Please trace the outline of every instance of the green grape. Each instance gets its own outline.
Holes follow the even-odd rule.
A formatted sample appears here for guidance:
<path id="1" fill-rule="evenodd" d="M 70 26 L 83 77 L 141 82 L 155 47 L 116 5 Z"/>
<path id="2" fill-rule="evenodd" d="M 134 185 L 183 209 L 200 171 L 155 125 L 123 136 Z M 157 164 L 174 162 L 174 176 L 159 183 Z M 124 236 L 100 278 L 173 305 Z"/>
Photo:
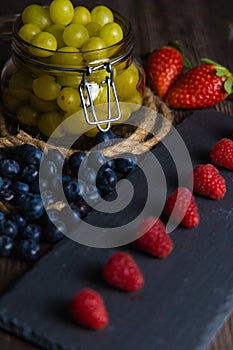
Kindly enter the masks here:
<path id="1" fill-rule="evenodd" d="M 110 23 L 108 23 L 104 25 L 101 29 L 99 34 L 102 39 L 104 40 L 107 45 L 107 46 L 111 46 L 117 43 L 123 39 L 123 32 L 121 27 L 118 23 L 114 22 Z"/>
<path id="2" fill-rule="evenodd" d="M 86 130 L 86 134 L 85 132 L 86 136 L 90 137 L 92 138 L 96 136 L 96 135 L 99 131 L 98 126 L 97 128 L 96 126 L 92 128 L 87 131 Z M 102 123 L 101 126 L 102 128 L 106 128 L 107 126 L 107 124 Z"/>
<path id="3" fill-rule="evenodd" d="M 24 9 L 22 15 L 22 20 L 24 24 L 28 24 L 28 23 L 37 25 L 42 31 L 46 26 L 53 24 L 52 23 L 47 9 L 39 5 L 35 4 L 31 4 Z"/>
<path id="4" fill-rule="evenodd" d="M 99 92 L 97 97 L 94 101 L 94 103 L 95 105 L 100 104 L 107 104 L 108 102 L 108 97 L 107 84 L 102 84 L 100 87 Z M 111 88 L 110 90 L 110 101 L 114 101 L 114 96 Z"/>
<path id="5" fill-rule="evenodd" d="M 43 100 L 38 97 L 35 95 L 31 93 L 30 96 L 30 103 L 34 108 L 40 112 L 49 112 L 57 110 L 57 105 L 55 100 L 49 101 Z"/>
<path id="6" fill-rule="evenodd" d="M 126 97 L 133 94 L 136 90 L 139 79 L 139 77 L 138 72 L 133 69 L 129 67 L 120 74 L 117 75 L 115 79 L 115 84 L 117 92 L 118 98 L 123 101 L 124 101 L 125 97 Z"/>
<path id="7" fill-rule="evenodd" d="M 50 137 L 52 133 L 54 137 L 62 137 L 64 134 L 61 127 L 58 126 L 61 124 L 61 123 L 63 116 L 60 112 L 54 111 L 55 112 L 50 112 L 41 114 L 39 118 L 38 117 L 37 125 L 41 133 L 46 136 L 49 137 Z"/>
<path id="8" fill-rule="evenodd" d="M 59 93 L 57 97 L 57 103 L 60 108 L 64 111 L 66 112 L 70 110 L 76 110 L 80 109 L 81 103 L 80 95 L 78 90 L 72 87 L 64 87 Z"/>
<path id="9" fill-rule="evenodd" d="M 12 75 L 9 80 L 9 88 L 14 89 L 22 89 L 31 90 L 32 88 L 32 83 L 33 79 L 28 75 L 26 73 L 19 71 L 21 72 L 17 72 Z"/>
<path id="10" fill-rule="evenodd" d="M 82 74 L 77 74 L 71 73 L 65 72 L 67 73 L 57 76 L 57 79 L 56 79 L 59 84 L 63 86 L 78 88 L 82 80 Z"/>
<path id="11" fill-rule="evenodd" d="M 115 125 L 120 124 L 124 122 L 129 119 L 130 115 L 131 117 L 132 110 L 131 112 L 131 107 L 129 106 L 132 106 L 128 103 L 122 102 L 119 103 L 120 108 L 121 116 L 119 120 L 114 122 L 111 122 L 111 125 Z M 116 115 L 116 111 L 115 114 L 113 115 Z"/>
<path id="12" fill-rule="evenodd" d="M 112 11 L 107 7 L 102 5 L 98 5 L 94 7 L 91 12 L 91 20 L 94 22 L 98 23 L 102 26 L 106 24 L 114 21 L 114 17 Z"/>
<path id="13" fill-rule="evenodd" d="M 94 101 L 96 116 L 99 121 L 108 119 L 108 104 L 107 85 L 105 84 L 100 87 L 100 91 L 97 97 Z M 116 109 L 114 102 L 114 97 L 112 91 L 113 90 L 110 90 L 110 94 L 111 110 L 112 117 L 115 117 L 117 112 Z M 87 137 L 95 137 L 95 136 L 99 131 L 98 127 L 96 126 L 86 132 Z M 102 122 L 101 127 L 106 129 L 107 125 L 107 124 Z"/>
<path id="14" fill-rule="evenodd" d="M 91 51 L 100 50 L 106 47 L 106 42 L 105 44 L 104 40 L 99 37 L 92 37 L 87 40 L 86 40 L 81 49 L 83 51 L 81 52 Z"/>
<path id="15" fill-rule="evenodd" d="M 47 27 L 46 28 L 46 32 L 48 32 L 52 34 L 56 39 L 57 43 L 57 47 L 58 49 L 64 46 L 65 46 L 65 44 L 63 40 L 63 32 L 65 28 L 66 27 L 60 24 L 53 24 Z"/>
<path id="16" fill-rule="evenodd" d="M 66 46 L 67 47 L 60 48 L 56 53 L 52 55 L 50 60 L 52 64 L 58 65 L 61 66 L 66 66 L 77 67 L 81 65 L 83 61 L 83 59 L 82 55 L 78 49 L 74 47 Z"/>
<path id="17" fill-rule="evenodd" d="M 110 73 L 108 73 L 105 69 L 101 69 L 101 70 L 94 71 L 90 76 L 87 76 L 87 81 L 90 82 L 94 82 L 98 84 L 100 84 L 106 80 L 106 77 L 110 77 Z M 114 68 L 113 75 L 115 77 L 116 70 Z"/>
<path id="18" fill-rule="evenodd" d="M 42 99 L 47 101 L 51 101 L 56 99 L 61 88 L 61 85 L 56 82 L 54 77 L 53 77 L 49 75 L 41 75 L 41 76 L 33 80 L 33 86 L 32 84 L 34 94 L 38 97 Z"/>
<path id="19" fill-rule="evenodd" d="M 101 50 L 102 49 L 106 47 L 106 45 L 104 41 L 99 37 L 91 37 L 84 43 L 81 49 L 83 53 L 83 57 L 86 62 L 86 64 L 92 62 L 102 59 L 106 57 L 106 55 L 105 51 Z"/>
<path id="20" fill-rule="evenodd" d="M 137 66 L 136 67 L 135 63 L 132 63 L 128 68 L 128 69 L 133 70 L 136 75 L 137 73 L 138 79 L 139 81 L 139 72 Z"/>
<path id="21" fill-rule="evenodd" d="M 74 17 L 73 15 L 72 23 L 79 23 L 84 25 L 88 24 L 91 20 L 91 16 L 90 12 L 86 7 L 82 6 L 78 6 L 74 8 Z"/>
<path id="22" fill-rule="evenodd" d="M 76 135 L 77 134 L 81 134 L 85 133 L 88 129 L 88 125 L 85 120 L 83 112 L 81 108 L 81 106 L 79 110 L 71 111 L 67 112 L 63 118 L 62 123 L 63 121 L 62 126 L 64 130 L 65 131 L 70 134 Z"/>
<path id="23" fill-rule="evenodd" d="M 87 29 L 89 33 L 89 37 L 98 36 L 99 36 L 100 29 L 102 28 L 100 24 L 95 22 L 90 22 L 86 25 L 86 29 Z"/>
<path id="24" fill-rule="evenodd" d="M 67 46 L 73 46 L 71 47 L 81 48 L 85 41 L 89 39 L 89 34 L 87 29 L 81 24 L 77 24 L 71 24 L 65 28 L 63 35 L 63 37 L 64 41 Z"/>
<path id="25" fill-rule="evenodd" d="M 48 57 L 52 55 L 54 53 L 51 51 L 56 51 L 57 47 L 57 42 L 55 37 L 50 33 L 44 31 L 37 34 L 32 38 L 31 43 L 33 45 L 37 47 L 31 47 L 29 48 L 31 53 L 36 56 L 43 57 Z M 35 48 L 38 47 L 40 48 Z"/>
<path id="26" fill-rule="evenodd" d="M 131 112 L 135 112 L 136 111 L 142 106 L 143 102 L 143 98 L 141 93 L 137 90 L 131 95 L 126 98 L 125 97 L 125 102 L 128 102 Z"/>
<path id="27" fill-rule="evenodd" d="M 17 99 L 9 93 L 9 89 L 3 89 L 1 94 L 3 106 L 5 107 L 8 112 L 12 113 L 16 113 L 16 112 L 21 105 L 22 103 L 23 102 Z"/>
<path id="28" fill-rule="evenodd" d="M 74 10 L 72 2 L 68 0 L 53 0 L 50 5 L 49 8 L 50 17 L 55 24 L 60 24 L 66 26 L 72 21 L 74 14 Z"/>
<path id="29" fill-rule="evenodd" d="M 25 102 L 29 99 L 30 95 L 30 91 L 25 89 L 17 89 L 9 88 L 8 91 L 10 95 L 19 101 L 24 102 Z"/>
<path id="30" fill-rule="evenodd" d="M 122 73 L 122 72 L 130 66 L 131 66 L 131 62 L 129 62 L 129 60 L 131 61 L 130 57 L 129 59 L 123 60 L 117 63 L 113 66 L 116 68 L 118 74 Z"/>
<path id="31" fill-rule="evenodd" d="M 33 107 L 29 105 L 24 105 L 20 107 L 19 108 L 17 112 L 17 118 L 19 121 L 21 123 L 32 126 L 36 126 L 37 124 L 37 120 L 39 116 L 39 112 Z"/>
<path id="32" fill-rule="evenodd" d="M 32 39 L 34 36 L 35 35 L 41 31 L 39 27 L 38 26 L 34 24 L 29 23 L 24 25 L 20 28 L 20 29 L 18 34 L 23 40 L 29 43 L 30 43 Z"/>

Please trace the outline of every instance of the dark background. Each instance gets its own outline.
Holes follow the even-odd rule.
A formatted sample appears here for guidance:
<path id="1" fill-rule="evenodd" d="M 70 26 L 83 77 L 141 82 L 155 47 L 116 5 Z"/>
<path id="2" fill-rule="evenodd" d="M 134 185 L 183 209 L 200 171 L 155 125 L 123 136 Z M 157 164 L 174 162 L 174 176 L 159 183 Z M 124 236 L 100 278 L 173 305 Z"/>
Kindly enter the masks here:
<path id="1" fill-rule="evenodd" d="M 132 24 L 135 35 L 135 56 L 147 52 L 160 47 L 172 40 L 179 40 L 182 49 L 193 65 L 199 64 L 202 57 L 208 57 L 228 67 L 229 70 L 233 71 L 233 1 L 229 0 L 181 0 L 177 1 L 173 0 L 132 0 L 98 1 L 96 0 L 91 3 L 104 3 L 120 12 L 129 18 Z M 0 293 L 7 289 L 29 266 L 22 263 L 18 263 L 7 259 L 0 259 Z M 228 322 L 220 335 L 211 346 L 211 350 L 233 350 L 233 338 L 232 336 L 233 324 L 232 318 Z M 35 349 L 33 346 L 27 345 L 12 336 L 6 335 L 0 331 L 0 350 L 30 350 Z M 24 0 L 19 1 L 13 0 L 1 0 L 0 5 L 0 16 L 9 15 L 19 12 L 28 4 L 34 3 L 34 1 Z M 233 101 L 231 97 L 217 106 L 215 109 L 229 115 L 233 115 Z M 0 44 L 0 66 L 6 60 L 10 53 L 9 44 Z M 192 250 L 188 240 L 183 245 L 179 246 L 179 250 L 190 248 Z M 227 290 L 221 289 L 216 291 L 224 299 L 225 292 L 227 300 Z M 205 295 L 205 283 L 201 286 L 197 286 L 196 295 L 198 300 L 198 287 Z M 195 328 L 202 316 L 201 311 L 194 321 L 193 326 Z M 217 319 L 218 326 L 224 321 L 224 314 L 221 314 L 221 320 Z M 212 253 L 213 259 L 213 264 L 216 264 L 216 255 Z M 175 114 L 182 115 L 183 111 L 174 111 Z M 36 1 L 40 4 L 46 4 L 46 1 Z M 168 350 L 179 350 L 178 346 Z M 223 308 L 223 312 L 227 315 L 227 309 Z M 166 265 L 162 265 L 165 272 L 166 270 Z M 0 31 L 3 31 L 0 21 Z M 208 276 L 208 270 L 205 270 L 206 276 Z M 224 260 L 224 251 L 221 255 Z M 163 270 L 159 273 L 163 276 Z M 158 350 L 153 348 L 147 350 Z M 203 347 L 198 350 L 204 350 Z M 179 256 L 174 260 L 179 259 Z M 211 305 L 209 309 L 211 312 Z"/>

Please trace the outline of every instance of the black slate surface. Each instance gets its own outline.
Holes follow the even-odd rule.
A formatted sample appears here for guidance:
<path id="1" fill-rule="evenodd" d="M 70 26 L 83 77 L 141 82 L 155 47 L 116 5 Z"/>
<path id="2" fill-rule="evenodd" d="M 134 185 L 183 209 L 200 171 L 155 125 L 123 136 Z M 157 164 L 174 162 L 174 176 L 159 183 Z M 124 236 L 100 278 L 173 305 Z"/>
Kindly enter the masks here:
<path id="1" fill-rule="evenodd" d="M 221 201 L 215 201 L 196 196 L 201 221 L 199 227 L 192 229 L 177 228 L 171 235 L 174 242 L 174 252 L 166 259 L 161 261 L 141 253 L 128 246 L 121 248 L 131 252 L 145 275 L 145 288 L 135 293 L 124 293 L 108 287 L 101 279 L 101 269 L 103 264 L 112 253 L 112 249 L 89 248 L 75 243 L 67 239 L 59 244 L 43 258 L 7 293 L 0 300 L 0 324 L 2 328 L 14 333 L 46 349 L 73 350 L 108 350 L 126 350 L 130 349 L 139 350 L 205 350 L 233 308 L 233 173 L 227 170 L 219 169 L 226 181 L 227 193 Z M 223 137 L 230 137 L 233 126 L 233 117 L 210 110 L 197 112 L 185 120 L 178 129 L 189 150 L 194 164 L 208 162 L 209 151 L 217 140 Z M 111 324 L 103 331 L 96 332 L 74 325 L 66 313 L 68 300 L 81 288 L 86 286 L 92 287 L 102 294 L 110 314 Z M 169 156 L 161 144 L 153 150 L 166 172 L 169 192 L 175 188 L 175 169 Z M 139 178 L 136 172 L 130 177 L 140 194 Z"/>

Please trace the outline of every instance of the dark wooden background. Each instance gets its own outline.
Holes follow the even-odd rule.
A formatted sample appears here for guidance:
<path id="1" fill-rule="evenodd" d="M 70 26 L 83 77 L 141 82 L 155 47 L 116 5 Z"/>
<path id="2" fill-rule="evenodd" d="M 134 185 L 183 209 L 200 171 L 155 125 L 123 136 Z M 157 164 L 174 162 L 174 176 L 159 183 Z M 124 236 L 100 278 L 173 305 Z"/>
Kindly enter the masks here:
<path id="1" fill-rule="evenodd" d="M 128 17 L 131 21 L 135 35 L 135 56 L 147 52 L 160 47 L 172 40 L 179 40 L 181 46 L 184 52 L 188 57 L 193 65 L 199 64 L 201 57 L 208 57 L 228 67 L 229 70 L 233 71 L 233 0 L 181 0 L 177 1 L 171 0 L 128 0 L 102 1 L 92 0 L 92 3 L 105 3 Z M 0 293 L 2 293 L 10 287 L 30 266 L 26 264 L 7 259 L 0 258 Z M 233 350 L 233 315 L 225 324 L 223 328 L 212 344 L 209 350 Z M 36 350 L 34 346 L 27 344 L 16 338 L 0 331 L 0 350 Z M 13 14 L 22 10 L 26 4 L 35 3 L 31 0 L 11 0 L 3 1 L 0 2 L 0 16 Z M 217 110 L 233 116 L 233 100 L 230 98 L 215 107 Z M 0 44 L 0 64 L 2 64 L 9 54 L 9 44 Z M 173 111 L 178 115 L 183 115 L 183 111 Z M 36 1 L 40 4 L 46 4 L 46 1 Z"/>

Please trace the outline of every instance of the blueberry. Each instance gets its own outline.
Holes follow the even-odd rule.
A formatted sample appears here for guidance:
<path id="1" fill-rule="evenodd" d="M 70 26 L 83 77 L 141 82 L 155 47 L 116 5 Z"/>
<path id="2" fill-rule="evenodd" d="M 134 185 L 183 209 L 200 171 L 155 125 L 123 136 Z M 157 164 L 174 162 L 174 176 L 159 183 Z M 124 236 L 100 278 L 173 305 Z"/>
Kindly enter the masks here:
<path id="1" fill-rule="evenodd" d="M 110 161 L 107 161 L 104 165 L 103 164 L 99 170 L 99 173 L 101 173 L 105 171 L 106 169 L 110 169 L 114 171 L 115 171 L 115 167 L 116 168 L 114 159 Z"/>
<path id="2" fill-rule="evenodd" d="M 73 204 L 64 207 L 61 212 L 61 217 L 66 224 L 67 226 L 67 228 L 71 229 L 76 228 L 76 225 L 80 222 L 81 214 L 78 208 Z"/>
<path id="3" fill-rule="evenodd" d="M 0 200 L 13 204 L 14 204 L 15 200 L 16 200 L 16 196 L 15 192 L 10 189 L 4 189 L 6 190 L 1 190 L 0 193 Z"/>
<path id="4" fill-rule="evenodd" d="M 51 188 L 51 190 L 56 190 L 57 188 L 58 187 L 62 185 L 62 175 L 58 175 L 54 177 L 55 178 L 50 179 L 49 183 L 48 188 Z"/>
<path id="5" fill-rule="evenodd" d="M 90 207 L 84 200 L 85 199 L 80 198 L 75 204 L 79 211 L 82 219 L 84 217 L 87 215 L 91 208 Z"/>
<path id="6" fill-rule="evenodd" d="M 88 184 L 95 184 L 96 180 L 96 176 L 97 174 L 95 170 L 92 168 L 87 166 L 83 168 L 82 169 L 79 174 L 80 179 L 84 181 Z"/>
<path id="7" fill-rule="evenodd" d="M 3 231 L 4 235 L 8 236 L 12 238 L 15 238 L 17 236 L 18 232 L 18 228 L 16 224 L 13 220 L 9 219 L 6 219 L 6 220 L 3 225 Z"/>
<path id="8" fill-rule="evenodd" d="M 89 185 L 87 188 L 87 190 L 85 194 L 85 198 L 87 201 L 89 205 L 94 205 L 96 204 L 100 201 L 101 197 L 99 192 L 96 186 L 92 185 Z"/>
<path id="9" fill-rule="evenodd" d="M 16 194 L 20 194 L 24 193 L 29 192 L 29 185 L 27 183 L 19 182 L 21 181 L 17 181 L 12 184 L 11 188 Z"/>
<path id="10" fill-rule="evenodd" d="M 45 207 L 47 207 L 47 206 L 55 203 L 56 202 L 56 198 L 54 193 L 53 192 L 49 190 L 44 190 L 46 191 L 41 192 L 41 198 L 43 202 Z"/>
<path id="11" fill-rule="evenodd" d="M 63 155 L 59 150 L 55 149 L 49 149 L 46 156 L 46 160 L 52 161 L 57 165 L 58 165 L 62 166 L 64 163 L 64 157 Z"/>
<path id="12" fill-rule="evenodd" d="M 0 236 L 0 256 L 5 257 L 10 255 L 13 248 L 13 241 L 11 237 L 5 235 L 1 235 L 3 236 Z"/>
<path id="13" fill-rule="evenodd" d="M 88 155 L 87 164 L 88 166 L 97 170 L 106 162 L 106 158 L 105 157 L 100 151 L 93 151 Z"/>
<path id="14" fill-rule="evenodd" d="M 71 177 L 67 174 L 62 174 L 62 180 L 63 184 L 71 179 Z"/>
<path id="15" fill-rule="evenodd" d="M 49 160 L 50 161 L 44 161 L 41 163 L 40 170 L 40 176 L 46 179 L 50 179 L 57 175 L 57 167 L 55 163 L 54 162 Z"/>
<path id="16" fill-rule="evenodd" d="M 24 212 L 25 217 L 30 220 L 34 220 L 38 219 L 43 216 L 44 212 L 44 208 L 42 200 L 39 194 L 31 194 L 28 196 L 27 196 L 24 194 L 20 196 L 26 196 L 23 198 L 21 198 L 21 206 Z"/>
<path id="17" fill-rule="evenodd" d="M 22 170 L 20 176 L 21 174 L 21 180 L 27 183 L 29 183 L 34 182 L 37 178 L 38 180 L 39 175 L 39 171 L 37 166 L 33 164 L 27 164 Z"/>
<path id="18" fill-rule="evenodd" d="M 29 192 L 28 193 L 24 193 L 19 195 L 18 198 L 18 204 L 21 205 L 22 205 L 26 202 L 31 200 L 33 196 L 33 194 Z"/>
<path id="19" fill-rule="evenodd" d="M 1 210 L 0 212 L 0 231 L 2 227 L 2 226 L 4 223 L 6 219 L 6 217 L 5 212 L 4 214 Z"/>
<path id="20" fill-rule="evenodd" d="M 4 189 L 3 188 L 3 179 L 4 178 L 0 177 L 0 190 Z"/>
<path id="21" fill-rule="evenodd" d="M 87 186 L 85 182 L 81 180 L 78 180 L 79 188 L 79 192 L 80 196 L 87 191 Z"/>
<path id="22" fill-rule="evenodd" d="M 66 226 L 64 222 L 60 220 L 57 220 L 53 222 L 49 221 L 43 230 L 43 241 L 47 243 L 55 243 L 62 239 L 67 231 L 67 230 Z"/>
<path id="23" fill-rule="evenodd" d="M 21 233 L 20 238 L 24 240 L 33 240 L 37 242 L 40 241 L 41 235 L 41 227 L 39 225 L 32 223 L 27 223 Z"/>
<path id="24" fill-rule="evenodd" d="M 116 159 L 116 170 L 121 173 L 128 173 L 134 169 L 137 165 L 137 156 L 133 154 L 129 153 L 125 153 L 121 155 L 123 157 Z"/>
<path id="25" fill-rule="evenodd" d="M 97 187 L 101 193 L 101 194 L 105 195 L 115 190 L 116 184 L 118 179 L 116 174 L 112 169 L 108 168 L 107 168 L 100 172 L 99 171 L 97 176 L 96 183 Z"/>
<path id="26" fill-rule="evenodd" d="M 28 239 L 20 241 L 17 250 L 18 255 L 22 260 L 29 261 L 33 261 L 37 259 L 39 255 L 40 249 L 40 244 L 36 241 L 29 239 L 29 241 Z"/>
<path id="27" fill-rule="evenodd" d="M 117 138 L 118 136 L 110 130 L 109 130 L 105 132 L 101 132 L 101 131 L 97 133 L 95 137 L 94 144 L 96 145 L 103 142 L 107 142 L 107 146 L 110 146 L 112 144 L 111 140 Z M 106 148 L 106 143 L 105 146 Z"/>
<path id="28" fill-rule="evenodd" d="M 63 189 L 64 189 L 64 193 L 66 197 L 69 202 L 76 201 L 77 201 L 80 195 L 80 192 L 79 183 L 77 179 L 72 179 L 64 184 Z"/>
<path id="29" fill-rule="evenodd" d="M 38 194 L 43 191 L 47 190 L 49 185 L 49 181 L 46 179 L 41 179 L 37 178 L 37 179 L 29 184 L 30 192 L 33 193 Z"/>
<path id="30" fill-rule="evenodd" d="M 24 228 L 26 224 L 26 220 L 25 219 L 21 214 L 17 213 L 13 213 L 10 215 L 10 219 L 17 225 L 19 231 L 23 229 Z"/>
<path id="31" fill-rule="evenodd" d="M 35 147 L 33 148 L 28 150 L 24 153 L 23 158 L 23 162 L 25 165 L 29 164 L 33 164 L 39 166 L 40 163 L 44 156 L 43 152 L 39 149 Z"/>
<path id="32" fill-rule="evenodd" d="M 25 144 L 20 145 L 17 149 L 17 153 L 21 156 L 30 150 L 33 150 L 38 149 L 36 147 L 30 144 L 27 143 Z"/>
<path id="33" fill-rule="evenodd" d="M 18 162 L 12 159 L 4 159 L 0 161 L 0 173 L 2 177 L 5 177 L 12 178 L 17 175 L 20 171 L 20 167 Z"/>
<path id="34" fill-rule="evenodd" d="M 71 180 L 71 177 L 67 174 L 63 174 L 61 175 L 57 175 L 53 178 L 49 180 L 49 187 L 47 187 L 52 189 L 50 190 L 56 190 L 57 188 L 58 187 L 62 185 L 63 187 L 63 185 Z"/>
<path id="35" fill-rule="evenodd" d="M 8 178 L 2 178 L 2 188 L 0 189 L 4 190 L 10 188 L 11 184 L 12 186 L 12 181 Z"/>
<path id="36" fill-rule="evenodd" d="M 75 152 L 69 157 L 68 161 L 68 165 L 71 170 L 77 170 L 80 166 L 81 162 L 85 159 L 86 155 L 86 153 L 85 152 L 77 151 L 79 152 Z"/>
<path id="37" fill-rule="evenodd" d="M 113 170 L 117 169 L 116 168 L 116 163 L 115 159 L 108 159 L 104 165 L 102 166 L 106 168 L 107 168 L 107 167 Z"/>

